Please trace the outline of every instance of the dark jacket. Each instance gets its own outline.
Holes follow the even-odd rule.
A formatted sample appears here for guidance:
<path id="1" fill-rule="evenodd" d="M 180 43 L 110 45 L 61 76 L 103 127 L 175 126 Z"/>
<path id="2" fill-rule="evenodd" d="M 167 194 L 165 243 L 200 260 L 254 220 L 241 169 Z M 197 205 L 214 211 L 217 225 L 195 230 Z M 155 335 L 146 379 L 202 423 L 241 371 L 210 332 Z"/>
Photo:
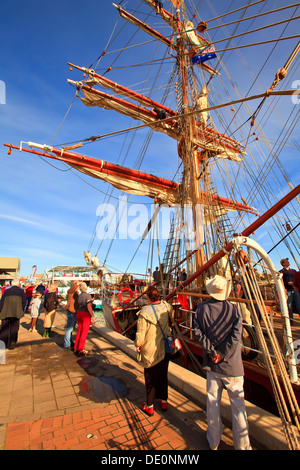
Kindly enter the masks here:
<path id="1" fill-rule="evenodd" d="M 24 315 L 24 311 L 26 304 L 26 298 L 25 294 L 23 290 L 17 286 L 12 286 L 4 292 L 0 301 L 0 320 L 11 317 L 21 319 Z"/>
<path id="2" fill-rule="evenodd" d="M 241 353 L 242 318 L 237 306 L 228 301 L 219 301 L 214 299 L 210 299 L 197 305 L 194 322 L 195 332 L 196 338 L 203 347 L 203 361 L 204 369 L 219 373 L 228 376 L 242 376 L 244 372 Z M 213 356 L 216 352 L 221 356 L 222 360 L 216 364 L 211 360 L 209 356 Z"/>
<path id="3" fill-rule="evenodd" d="M 296 270 L 295 270 L 291 268 L 287 269 L 284 268 L 278 272 L 282 273 L 282 278 L 284 285 L 285 289 L 290 292 L 290 291 L 294 291 L 294 286 L 290 284 L 289 283 L 289 282 L 293 282 L 295 274 L 296 274 Z"/>
<path id="4" fill-rule="evenodd" d="M 56 293 L 57 292 L 48 292 L 45 294 L 44 305 L 44 309 L 48 312 L 50 312 L 56 309 L 58 305 L 58 299 Z"/>
<path id="5" fill-rule="evenodd" d="M 42 294 L 43 296 L 45 291 L 45 286 L 41 284 L 36 287 L 36 292 L 38 292 Z"/>

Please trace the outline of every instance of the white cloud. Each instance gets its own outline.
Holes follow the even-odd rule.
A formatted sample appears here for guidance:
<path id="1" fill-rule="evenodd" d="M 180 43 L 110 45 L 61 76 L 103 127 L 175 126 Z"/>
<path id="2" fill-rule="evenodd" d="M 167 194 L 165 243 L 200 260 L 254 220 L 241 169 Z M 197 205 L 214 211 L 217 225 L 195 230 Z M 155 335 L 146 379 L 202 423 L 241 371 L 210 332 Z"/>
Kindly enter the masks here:
<path id="1" fill-rule="evenodd" d="M 24 248 L 23 250 L 24 254 L 28 254 L 34 256 L 32 257 L 37 257 L 42 259 L 46 259 L 48 258 L 56 260 L 57 259 L 65 259 L 69 258 L 65 254 L 54 251 L 41 249 L 31 248 Z"/>
<path id="2" fill-rule="evenodd" d="M 18 224 L 31 226 L 46 232 L 55 234 L 57 236 L 68 236 L 72 233 L 73 236 L 85 238 L 91 235 L 88 232 L 77 227 L 73 225 L 69 225 L 62 222 L 56 220 L 49 216 L 48 218 L 43 218 L 39 217 L 39 221 L 34 220 L 34 214 L 26 215 L 23 217 L 17 215 L 13 215 L 0 213 L 0 218 L 14 222 Z M 18 211 L 10 211 L 16 213 Z"/>
<path id="3" fill-rule="evenodd" d="M 40 227 L 44 229 L 46 228 L 41 224 L 27 219 L 25 219 L 23 218 L 0 213 L 0 218 L 1 218 L 24 224 Z"/>

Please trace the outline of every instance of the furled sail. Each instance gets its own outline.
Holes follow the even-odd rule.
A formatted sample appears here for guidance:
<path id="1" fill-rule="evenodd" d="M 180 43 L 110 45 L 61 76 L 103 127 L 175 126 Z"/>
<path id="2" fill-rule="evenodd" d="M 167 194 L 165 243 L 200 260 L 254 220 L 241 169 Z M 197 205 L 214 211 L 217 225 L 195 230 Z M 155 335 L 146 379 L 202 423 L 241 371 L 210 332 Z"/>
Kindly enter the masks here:
<path id="1" fill-rule="evenodd" d="M 137 120 L 141 120 L 142 122 L 156 131 L 162 132 L 176 140 L 180 140 L 182 136 L 177 119 L 171 119 L 172 115 L 175 118 L 178 114 L 173 110 L 169 109 L 159 104 L 159 109 L 164 109 L 169 114 L 170 118 L 164 119 L 158 119 L 157 115 L 154 111 L 127 101 L 115 96 L 110 95 L 83 83 L 67 80 L 70 84 L 75 85 L 77 89 L 82 91 L 84 97 L 80 97 L 81 101 L 87 106 L 97 106 L 101 108 L 113 110 Z M 215 155 L 220 155 L 224 158 L 237 161 L 241 160 L 240 154 L 242 153 L 240 146 L 238 142 L 208 127 L 204 127 L 198 123 L 196 145 L 205 150 L 209 150 Z M 140 100 L 146 104 L 145 97 L 136 93 L 130 93 L 130 90 L 123 87 L 122 94 L 125 94 L 135 100 Z M 121 86 L 117 84 L 114 88 L 111 81 L 109 87 L 118 93 Z M 148 100 L 149 107 L 151 100 Z"/>
<path id="2" fill-rule="evenodd" d="M 95 159 L 84 155 L 30 142 L 28 141 L 27 146 L 37 148 L 43 151 L 43 152 L 22 147 L 18 147 L 10 144 L 3 144 L 10 149 L 16 149 L 49 158 L 66 162 L 73 168 L 89 176 L 103 180 L 109 183 L 122 191 L 143 196 L 147 196 L 153 199 L 160 204 L 166 204 L 170 206 L 181 203 L 181 184 L 146 173 L 121 166 L 102 160 Z M 216 220 L 228 211 L 234 211 L 239 210 L 249 212 L 257 215 L 257 211 L 246 204 L 241 203 L 201 191 L 199 202 L 208 208 L 204 210 L 205 215 L 209 213 L 209 218 L 206 219 L 206 223 L 211 223 L 212 219 Z M 189 204 L 188 198 L 185 203 Z"/>

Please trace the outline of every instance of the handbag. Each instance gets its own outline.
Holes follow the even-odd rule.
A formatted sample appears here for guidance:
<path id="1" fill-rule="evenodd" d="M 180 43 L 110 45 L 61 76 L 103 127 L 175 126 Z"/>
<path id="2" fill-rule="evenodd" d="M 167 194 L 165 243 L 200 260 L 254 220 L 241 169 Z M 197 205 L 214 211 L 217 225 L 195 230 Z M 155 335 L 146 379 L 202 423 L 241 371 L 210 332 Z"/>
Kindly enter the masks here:
<path id="1" fill-rule="evenodd" d="M 157 322 L 161 330 L 163 336 L 165 348 L 165 352 L 168 354 L 174 354 L 175 352 L 175 346 L 173 338 L 170 336 L 166 336 L 163 331 L 158 319 L 156 312 L 153 306 L 154 305 L 151 305 L 157 320 Z"/>

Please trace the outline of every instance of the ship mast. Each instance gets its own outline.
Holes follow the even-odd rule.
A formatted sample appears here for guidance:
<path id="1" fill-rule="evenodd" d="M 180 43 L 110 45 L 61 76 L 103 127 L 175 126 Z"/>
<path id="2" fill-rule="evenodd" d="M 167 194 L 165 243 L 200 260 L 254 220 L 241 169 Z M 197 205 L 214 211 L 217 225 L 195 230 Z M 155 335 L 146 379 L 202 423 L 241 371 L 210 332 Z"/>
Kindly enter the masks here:
<path id="1" fill-rule="evenodd" d="M 176 16 L 177 22 L 177 43 L 178 53 L 177 57 L 181 79 L 182 101 L 182 107 L 181 114 L 189 114 L 182 118 L 183 141 L 185 142 L 183 160 L 185 164 L 185 174 L 186 182 L 190 189 L 190 195 L 192 202 L 193 224 L 193 232 L 195 235 L 196 248 L 197 250 L 195 255 L 196 269 L 199 269 L 204 263 L 204 254 L 203 249 L 200 245 L 199 232 L 199 223 L 201 223 L 200 214 L 200 200 L 199 183 L 197 176 L 199 173 L 196 141 L 197 143 L 196 122 L 195 115 L 189 113 L 190 109 L 189 105 L 188 88 L 188 65 L 187 61 L 188 53 L 182 30 L 185 26 L 185 22 L 180 20 L 180 9 L 184 7 L 184 1 L 177 0 Z M 201 278 L 196 280 L 201 284 Z"/>

